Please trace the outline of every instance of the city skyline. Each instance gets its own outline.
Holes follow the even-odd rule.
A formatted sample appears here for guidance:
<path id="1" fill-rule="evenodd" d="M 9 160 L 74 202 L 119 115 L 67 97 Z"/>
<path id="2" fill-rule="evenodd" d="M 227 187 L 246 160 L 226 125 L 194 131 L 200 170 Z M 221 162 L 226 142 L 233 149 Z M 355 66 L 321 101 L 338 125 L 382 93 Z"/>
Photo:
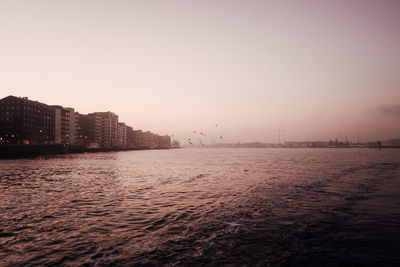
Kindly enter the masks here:
<path id="1" fill-rule="evenodd" d="M 68 152 L 70 148 L 75 152 L 123 149 L 129 150 L 138 149 L 168 149 L 175 146 L 176 142 L 171 142 L 171 137 L 167 135 L 162 136 L 151 132 L 133 128 L 125 123 L 118 120 L 118 115 L 110 111 L 102 112 L 93 112 L 86 114 L 80 113 L 71 107 L 66 107 L 44 103 L 24 97 L 17 97 L 11 95 L 0 99 L 0 144 L 3 145 L 33 145 L 45 145 L 37 151 L 44 151 L 48 148 L 52 147 L 57 150 L 57 144 L 59 149 L 57 153 L 64 153 Z M 31 153 L 37 153 L 36 146 L 27 150 L 27 154 Z M 14 151 L 16 156 L 21 154 Z"/>
<path id="2" fill-rule="evenodd" d="M 398 138 L 400 131 L 400 78 L 398 74 L 400 67 L 400 4 L 396 1 L 338 1 L 334 2 L 298 1 L 291 3 L 287 1 L 218 1 L 197 3 L 180 1 L 155 1 L 143 3 L 138 1 L 76 1 L 62 2 L 40 1 L 1 1 L 0 6 L 0 22 L 5 26 L 0 29 L 0 40 L 2 44 L 0 70 L 3 74 L 0 84 L 2 97 L 13 95 L 74 108 L 83 113 L 99 110 L 112 111 L 119 115 L 122 121 L 137 128 L 176 136 L 182 144 L 198 130 L 209 134 L 204 141 L 210 143 L 222 134 L 226 142 L 256 141 L 277 143 L 279 136 L 284 141 L 328 140 L 337 138 L 363 142 L 381 139 Z"/>

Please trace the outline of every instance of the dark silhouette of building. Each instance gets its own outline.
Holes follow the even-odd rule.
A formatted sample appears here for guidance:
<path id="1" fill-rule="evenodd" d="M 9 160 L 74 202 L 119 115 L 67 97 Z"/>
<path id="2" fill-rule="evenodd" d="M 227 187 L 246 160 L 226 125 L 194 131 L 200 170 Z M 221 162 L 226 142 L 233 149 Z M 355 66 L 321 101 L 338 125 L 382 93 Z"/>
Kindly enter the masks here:
<path id="1" fill-rule="evenodd" d="M 118 146 L 118 116 L 111 112 L 97 112 L 93 113 L 90 113 L 86 115 L 80 113 L 78 118 L 79 124 L 79 143 L 88 147 L 96 148 L 97 147 L 109 148 Z"/>
<path id="2" fill-rule="evenodd" d="M 118 125 L 118 138 L 117 143 L 119 147 L 126 147 L 127 145 L 127 125 L 125 123 L 119 122 Z"/>
<path id="3" fill-rule="evenodd" d="M 0 144 L 58 144 L 83 146 L 87 148 L 124 148 L 126 147 L 135 149 L 158 148 L 171 148 L 171 139 L 168 135 L 160 136 L 149 131 L 143 132 L 140 130 L 136 130 L 122 122 L 118 123 L 118 115 L 111 112 L 97 112 L 86 114 L 80 114 L 72 108 L 68 108 L 57 105 L 49 105 L 35 101 L 30 100 L 26 97 L 22 98 L 13 96 L 8 96 L 0 100 Z"/>
<path id="4" fill-rule="evenodd" d="M 54 107 L 35 101 L 30 100 L 26 97 L 22 98 L 13 96 L 8 96 L 0 100 L 0 143 L 21 144 L 46 144 L 55 143 L 55 111 Z"/>
<path id="5" fill-rule="evenodd" d="M 87 147 L 96 148 L 100 147 L 101 143 L 101 116 L 96 113 L 91 113 L 86 115 L 82 114 L 78 114 L 78 121 L 79 127 L 78 125 L 79 139 L 78 144 Z"/>
<path id="6" fill-rule="evenodd" d="M 134 133 L 133 128 L 127 125 L 126 128 L 126 133 L 127 147 L 132 148 L 136 147 L 135 146 L 134 141 Z"/>

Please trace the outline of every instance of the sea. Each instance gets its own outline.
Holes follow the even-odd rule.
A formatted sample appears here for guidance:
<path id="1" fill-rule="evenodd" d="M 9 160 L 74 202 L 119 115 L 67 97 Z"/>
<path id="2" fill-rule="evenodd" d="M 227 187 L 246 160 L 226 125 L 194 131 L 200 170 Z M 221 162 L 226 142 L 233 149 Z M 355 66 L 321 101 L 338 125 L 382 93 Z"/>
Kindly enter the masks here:
<path id="1" fill-rule="evenodd" d="M 400 266 L 400 149 L 332 148 L 287 149 L 271 148 L 185 148 L 186 149 L 132 151 L 74 154 L 32 159 L 0 160 L 0 266 Z"/>

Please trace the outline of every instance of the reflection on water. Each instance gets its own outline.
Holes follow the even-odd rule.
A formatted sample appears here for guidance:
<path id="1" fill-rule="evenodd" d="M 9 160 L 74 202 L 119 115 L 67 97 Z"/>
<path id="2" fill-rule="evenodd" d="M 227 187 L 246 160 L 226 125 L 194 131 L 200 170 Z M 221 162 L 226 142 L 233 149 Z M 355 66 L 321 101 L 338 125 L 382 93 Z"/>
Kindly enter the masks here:
<path id="1" fill-rule="evenodd" d="M 0 265 L 90 264 L 213 265 L 229 264 L 238 265 L 337 265 L 348 264 L 397 265 L 400 261 L 398 253 L 400 246 L 400 174 L 400 150 L 331 149 L 182 149 L 165 151 L 139 151 L 68 155 L 55 158 L 30 160 L 4 160 L 0 162 Z"/>

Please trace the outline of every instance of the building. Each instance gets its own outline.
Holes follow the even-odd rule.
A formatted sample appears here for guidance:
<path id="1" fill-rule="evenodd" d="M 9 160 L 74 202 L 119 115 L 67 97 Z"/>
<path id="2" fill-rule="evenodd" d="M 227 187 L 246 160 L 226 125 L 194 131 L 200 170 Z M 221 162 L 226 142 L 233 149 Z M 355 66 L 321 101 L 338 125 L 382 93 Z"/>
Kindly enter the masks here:
<path id="1" fill-rule="evenodd" d="M 118 116 L 111 112 L 95 112 L 85 115 L 80 113 L 78 118 L 79 124 L 79 144 L 87 147 L 94 148 L 100 147 L 105 148 L 109 148 L 123 145 L 124 143 L 126 147 L 126 126 L 124 123 L 120 125 L 118 123 Z M 120 135 L 118 130 L 121 126 L 121 131 L 122 131 Z M 120 137 L 122 139 L 120 143 L 120 141 Z"/>
<path id="2" fill-rule="evenodd" d="M 138 148 L 143 148 L 144 146 L 143 138 L 143 134 L 142 130 L 133 130 L 133 148 L 137 149 Z"/>
<path id="3" fill-rule="evenodd" d="M 135 149 L 158 148 L 171 148 L 171 139 L 168 135 L 163 136 L 157 135 L 149 131 L 144 132 L 140 130 L 135 130 L 124 123 L 118 123 L 118 116 L 111 112 L 96 112 L 85 115 L 77 112 L 72 108 L 64 107 L 57 105 L 49 105 L 35 101 L 30 100 L 26 97 L 8 96 L 0 100 L 0 144 L 61 144 L 79 146 L 83 146 L 89 148 L 102 148 L 127 147 Z"/>
<path id="4" fill-rule="evenodd" d="M 127 125 L 126 128 L 126 135 L 127 143 L 127 147 L 132 148 L 136 147 L 135 146 L 134 141 L 135 135 L 134 137 L 134 132 L 132 127 Z"/>
<path id="5" fill-rule="evenodd" d="M 82 114 L 78 114 L 78 145 L 79 145 L 91 148 L 96 148 L 100 147 L 101 143 L 101 116 L 95 113 L 91 113 L 86 115 Z"/>
<path id="6" fill-rule="evenodd" d="M 146 148 L 154 148 L 156 144 L 155 136 L 152 132 L 148 131 L 142 133 L 143 147 Z"/>
<path id="7" fill-rule="evenodd" d="M 61 116 L 62 106 L 54 106 L 56 105 L 52 106 L 54 108 L 55 118 L 55 143 L 62 143 L 61 125 L 61 120 L 62 122 Z"/>
<path id="8" fill-rule="evenodd" d="M 114 147 L 118 145 L 118 115 L 115 114 L 111 112 L 94 112 L 95 116 L 99 116 L 101 119 L 101 134 L 100 147 L 111 148 L 109 147 Z"/>
<path id="9" fill-rule="evenodd" d="M 167 135 L 162 136 L 158 135 L 156 135 L 157 140 L 156 142 L 156 146 L 157 148 L 161 148 L 166 149 L 171 148 L 171 137 Z"/>
<path id="10" fill-rule="evenodd" d="M 78 129 L 78 119 L 77 114 L 73 108 L 63 108 L 62 118 L 66 119 L 65 120 L 65 126 L 64 143 L 67 144 L 74 145 L 77 143 Z"/>
<path id="11" fill-rule="evenodd" d="M 55 109 L 48 105 L 35 101 L 30 100 L 26 97 L 22 97 L 8 96 L 0 100 L 0 143 L 19 144 L 44 144 L 55 143 Z"/>
<path id="12" fill-rule="evenodd" d="M 118 123 L 118 146 L 122 147 L 126 147 L 127 145 L 127 127 L 125 123 Z"/>
<path id="13" fill-rule="evenodd" d="M 68 145 L 73 145 L 78 143 L 78 130 L 79 126 L 78 119 L 78 115 L 73 108 L 65 108 L 61 106 L 56 105 L 51 107 L 53 107 L 55 111 L 55 143 L 62 143 Z"/>

